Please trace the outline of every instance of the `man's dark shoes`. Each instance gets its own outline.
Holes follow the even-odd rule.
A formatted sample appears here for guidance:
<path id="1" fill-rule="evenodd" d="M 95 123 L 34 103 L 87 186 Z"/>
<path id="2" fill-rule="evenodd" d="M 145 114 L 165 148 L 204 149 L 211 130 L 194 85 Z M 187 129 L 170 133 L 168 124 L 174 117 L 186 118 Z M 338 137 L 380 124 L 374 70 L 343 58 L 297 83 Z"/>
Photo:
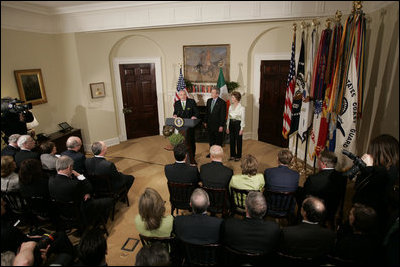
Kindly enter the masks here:
<path id="1" fill-rule="evenodd" d="M 206 157 L 206 158 L 210 158 L 210 154 L 209 153 Z"/>
<path id="2" fill-rule="evenodd" d="M 231 157 L 230 156 L 229 161 L 235 160 L 235 158 L 233 157 Z"/>
<path id="3" fill-rule="evenodd" d="M 241 158 L 235 158 L 235 162 L 237 162 L 241 160 Z"/>

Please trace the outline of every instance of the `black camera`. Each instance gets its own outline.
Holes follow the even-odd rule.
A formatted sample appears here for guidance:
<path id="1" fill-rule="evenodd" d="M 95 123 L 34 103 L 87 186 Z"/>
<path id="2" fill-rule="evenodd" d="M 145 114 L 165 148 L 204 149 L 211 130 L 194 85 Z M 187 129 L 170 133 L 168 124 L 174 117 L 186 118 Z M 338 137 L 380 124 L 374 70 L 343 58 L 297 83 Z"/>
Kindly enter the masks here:
<path id="1" fill-rule="evenodd" d="M 38 242 L 36 246 L 36 247 L 38 250 L 42 249 L 46 249 L 48 245 L 50 245 L 54 242 L 55 238 L 55 236 L 54 235 L 45 233 Z"/>
<path id="2" fill-rule="evenodd" d="M 342 153 L 348 157 L 352 160 L 353 160 L 353 165 L 349 170 L 342 174 L 350 179 L 357 175 L 357 173 L 363 170 L 367 167 L 365 162 L 359 157 L 346 150 L 344 150 L 343 148 Z"/>
<path id="3" fill-rule="evenodd" d="M 32 105 L 31 103 L 27 104 L 22 104 L 25 102 L 14 98 L 16 99 L 8 98 L 2 98 L 1 101 L 1 113 L 11 112 L 12 113 L 20 113 L 32 109 Z"/>

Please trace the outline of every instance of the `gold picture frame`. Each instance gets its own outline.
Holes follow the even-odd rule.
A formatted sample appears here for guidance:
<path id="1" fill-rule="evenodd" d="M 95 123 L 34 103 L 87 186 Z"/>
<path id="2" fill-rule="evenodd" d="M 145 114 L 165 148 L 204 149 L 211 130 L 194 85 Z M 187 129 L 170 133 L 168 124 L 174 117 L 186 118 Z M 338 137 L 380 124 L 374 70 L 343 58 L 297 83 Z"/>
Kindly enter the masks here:
<path id="1" fill-rule="evenodd" d="M 15 70 L 14 73 L 19 93 L 20 99 L 26 103 L 26 104 L 30 103 L 33 105 L 47 103 L 47 99 L 46 95 L 42 76 L 41 69 L 30 69 L 26 70 Z"/>
<path id="2" fill-rule="evenodd" d="M 183 46 L 184 68 L 184 78 L 193 82 L 202 82 L 206 83 L 209 82 L 216 83 L 218 79 L 220 66 L 222 67 L 223 74 L 226 81 L 230 80 L 230 44 L 220 44 L 216 45 L 193 45 Z"/>
<path id="3" fill-rule="evenodd" d="M 104 82 L 99 82 L 97 83 L 91 83 L 90 85 L 91 97 L 94 98 L 98 98 L 105 97 L 105 86 Z"/>

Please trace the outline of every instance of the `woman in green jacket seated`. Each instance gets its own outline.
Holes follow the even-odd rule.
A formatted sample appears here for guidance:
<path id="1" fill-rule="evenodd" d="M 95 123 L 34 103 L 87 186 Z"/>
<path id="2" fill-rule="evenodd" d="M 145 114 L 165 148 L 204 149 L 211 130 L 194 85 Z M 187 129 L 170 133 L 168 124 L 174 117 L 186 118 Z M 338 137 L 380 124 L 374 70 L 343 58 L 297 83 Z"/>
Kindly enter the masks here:
<path id="1" fill-rule="evenodd" d="M 145 236 L 152 237 L 168 237 L 171 235 L 173 224 L 173 216 L 171 215 L 164 216 L 165 210 L 165 202 L 157 191 L 152 188 L 146 188 L 144 193 L 141 196 L 139 200 L 139 214 L 135 218 L 135 226 L 139 233 Z"/>
<path id="2" fill-rule="evenodd" d="M 264 175 L 261 173 L 257 173 L 258 167 L 258 162 L 256 158 L 249 154 L 243 157 L 241 161 L 242 174 L 237 174 L 232 176 L 229 186 L 230 192 L 231 194 L 231 188 L 246 190 L 251 190 L 258 191 L 262 192 L 265 184 Z M 246 201 L 244 197 L 243 202 Z"/>

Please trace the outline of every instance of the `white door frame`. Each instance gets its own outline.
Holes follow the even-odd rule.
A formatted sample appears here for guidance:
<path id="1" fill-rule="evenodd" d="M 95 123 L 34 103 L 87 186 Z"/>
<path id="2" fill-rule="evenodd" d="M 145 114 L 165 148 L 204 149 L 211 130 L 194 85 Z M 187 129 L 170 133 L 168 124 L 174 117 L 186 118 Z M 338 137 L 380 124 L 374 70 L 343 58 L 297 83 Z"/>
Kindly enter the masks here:
<path id="1" fill-rule="evenodd" d="M 253 103 L 253 127 L 252 131 L 253 135 L 253 140 L 258 140 L 259 117 L 260 103 L 259 104 L 260 92 L 260 69 L 262 60 L 290 60 L 290 53 L 262 53 L 254 55 L 253 66 L 253 81 L 254 89 L 253 98 L 254 96 Z"/>
<path id="2" fill-rule="evenodd" d="M 123 111 L 122 113 L 123 107 L 122 88 L 121 84 L 119 68 L 119 64 L 132 64 L 153 63 L 155 64 L 155 68 L 157 100 L 158 115 L 159 125 L 159 134 L 162 135 L 162 125 L 163 124 L 159 123 L 164 121 L 164 109 L 163 90 L 162 85 L 161 64 L 161 60 L 160 56 L 155 58 L 114 58 L 113 62 L 116 91 L 117 108 L 117 112 L 119 120 L 119 138 L 121 142 L 127 140 L 127 137 L 125 123 L 125 117 Z"/>

